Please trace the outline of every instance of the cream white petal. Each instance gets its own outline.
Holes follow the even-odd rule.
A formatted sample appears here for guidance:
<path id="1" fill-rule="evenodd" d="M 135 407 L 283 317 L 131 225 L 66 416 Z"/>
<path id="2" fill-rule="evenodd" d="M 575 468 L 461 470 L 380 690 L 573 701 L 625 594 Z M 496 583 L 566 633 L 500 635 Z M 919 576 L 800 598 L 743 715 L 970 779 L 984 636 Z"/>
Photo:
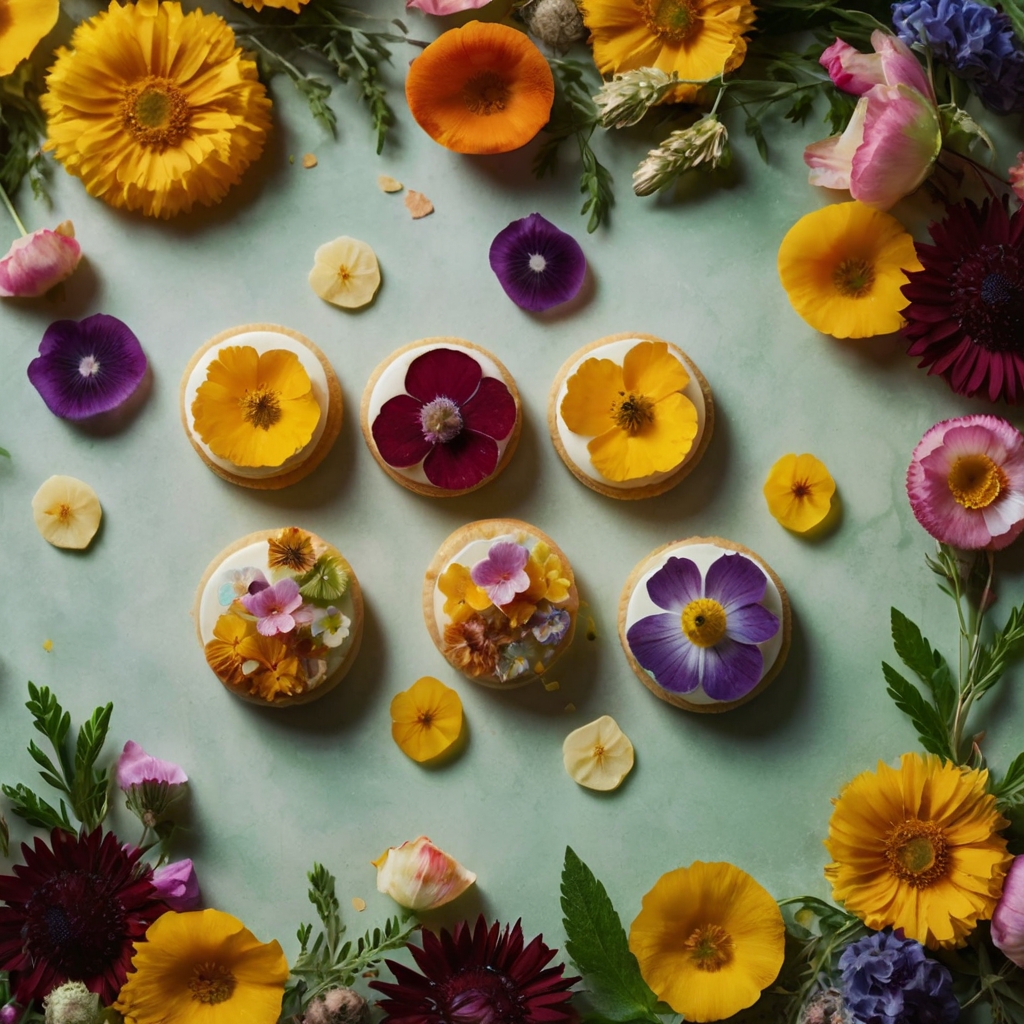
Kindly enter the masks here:
<path id="1" fill-rule="evenodd" d="M 374 250 L 365 242 L 346 236 L 342 236 L 319 247 L 315 253 L 314 266 L 309 275 L 309 283 L 317 295 L 326 301 L 344 308 L 358 308 L 367 304 L 372 300 L 381 282 L 379 266 Z"/>
<path id="2" fill-rule="evenodd" d="M 634 764 L 634 747 L 615 721 L 606 715 L 575 730 L 567 736 L 563 744 L 563 759 L 566 771 L 580 786 L 600 791 L 608 791 L 617 788 L 632 769 Z"/>
<path id="3" fill-rule="evenodd" d="M 390 896 L 403 907 L 415 911 L 434 909 L 454 900 L 476 881 L 476 874 L 467 870 L 452 857 L 437 847 L 424 835 L 414 841 L 390 848 L 374 863 L 377 868 L 377 890 Z"/>
<path id="4" fill-rule="evenodd" d="M 72 549 L 85 549 L 98 531 L 102 515 L 101 505 L 95 492 L 88 484 L 69 476 L 54 475 L 42 484 L 32 499 L 32 510 L 36 526 L 43 538 L 56 547 Z"/>

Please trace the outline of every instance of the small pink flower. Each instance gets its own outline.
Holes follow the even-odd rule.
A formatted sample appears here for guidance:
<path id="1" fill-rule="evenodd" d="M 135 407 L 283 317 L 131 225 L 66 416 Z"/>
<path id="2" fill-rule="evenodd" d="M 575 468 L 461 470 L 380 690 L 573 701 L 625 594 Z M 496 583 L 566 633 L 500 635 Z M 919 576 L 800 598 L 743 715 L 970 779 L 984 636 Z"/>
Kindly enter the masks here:
<path id="1" fill-rule="evenodd" d="M 155 870 L 151 882 L 158 892 L 160 898 L 171 911 L 186 912 L 198 909 L 201 903 L 200 888 L 191 859 L 185 859 L 165 865 Z"/>
<path id="2" fill-rule="evenodd" d="M 937 540 L 965 550 L 989 549 L 996 550 L 1006 547 L 1024 531 L 1024 436 L 1006 420 L 990 415 L 970 415 L 940 422 L 929 430 L 915 449 L 907 476 L 907 490 L 913 512 L 921 525 Z"/>
<path id="3" fill-rule="evenodd" d="M 133 786 L 141 786 L 147 782 L 166 783 L 170 786 L 182 785 L 188 781 L 188 777 L 178 765 L 148 755 L 140 745 L 133 741 L 128 741 L 118 761 L 116 770 L 118 787 L 127 793 Z"/>
<path id="4" fill-rule="evenodd" d="M 15 241 L 0 262 L 0 297 L 39 297 L 72 274 L 81 260 L 81 248 L 74 236 L 74 229 L 71 221 L 65 221 L 54 230 L 40 229 Z"/>
<path id="5" fill-rule="evenodd" d="M 993 914 L 991 925 L 991 934 L 994 944 L 1014 963 L 1019 967 L 1024 968 L 1024 856 L 1018 856 L 1014 860 L 1006 877 L 1001 898 Z"/>
<path id="6" fill-rule="evenodd" d="M 298 585 L 294 579 L 289 577 L 256 592 L 245 595 L 240 600 L 247 610 L 257 618 L 257 629 L 260 634 L 268 636 L 291 632 L 296 626 L 311 623 L 313 616 L 313 609 L 303 604 Z"/>
<path id="7" fill-rule="evenodd" d="M 1017 155 L 1017 164 L 1009 169 L 1009 181 L 1018 199 L 1024 204 L 1024 151 Z"/>
<path id="8" fill-rule="evenodd" d="M 480 8 L 487 5 L 491 0 L 407 0 L 406 5 L 407 9 L 417 8 L 431 15 L 442 16 Z"/>
<path id="9" fill-rule="evenodd" d="M 493 603 L 500 607 L 511 603 L 515 595 L 528 589 L 530 585 L 530 578 L 524 570 L 529 558 L 529 552 L 524 546 L 508 541 L 500 541 L 490 547 L 487 558 L 473 566 L 470 573 L 473 582 L 485 591 Z"/>
<path id="10" fill-rule="evenodd" d="M 421 911 L 435 909 L 455 899 L 476 881 L 476 874 L 467 870 L 452 857 L 437 847 L 424 835 L 414 841 L 390 848 L 373 863 L 378 869 L 377 891 L 390 895 L 400 905 L 410 910 Z"/>

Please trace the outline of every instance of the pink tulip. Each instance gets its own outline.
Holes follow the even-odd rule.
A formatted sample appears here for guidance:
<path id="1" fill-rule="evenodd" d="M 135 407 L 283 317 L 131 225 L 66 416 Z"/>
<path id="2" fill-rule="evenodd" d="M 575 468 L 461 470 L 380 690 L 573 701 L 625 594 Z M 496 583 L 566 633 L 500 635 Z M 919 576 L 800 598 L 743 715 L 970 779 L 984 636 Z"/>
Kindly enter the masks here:
<path id="1" fill-rule="evenodd" d="M 836 86 L 860 98 L 846 131 L 806 147 L 804 158 L 810 169 L 809 183 L 835 189 L 848 189 L 853 198 L 878 209 L 887 209 L 903 196 L 917 189 L 928 176 L 943 144 L 935 93 L 920 63 L 900 39 L 877 30 L 871 35 L 875 54 L 862 54 L 840 39 L 824 51 L 820 60 Z"/>
<path id="2" fill-rule="evenodd" d="M 54 230 L 41 229 L 16 240 L 0 262 L 0 297 L 39 297 L 72 274 L 81 259 L 81 248 L 74 236 L 74 229 L 71 221 L 65 221 Z"/>
<path id="3" fill-rule="evenodd" d="M 480 8 L 486 5 L 491 0 L 407 0 L 406 9 L 417 8 L 428 14 L 442 16 Z"/>
<path id="4" fill-rule="evenodd" d="M 157 868 L 153 873 L 152 883 L 169 909 L 178 912 L 186 912 L 198 909 L 201 902 L 200 890 L 193 863 L 189 858 Z"/>
<path id="5" fill-rule="evenodd" d="M 991 934 L 994 944 L 1013 962 L 1019 967 L 1024 968 L 1024 856 L 1018 856 L 1013 862 L 1004 883 L 1003 892 L 992 917 Z"/>

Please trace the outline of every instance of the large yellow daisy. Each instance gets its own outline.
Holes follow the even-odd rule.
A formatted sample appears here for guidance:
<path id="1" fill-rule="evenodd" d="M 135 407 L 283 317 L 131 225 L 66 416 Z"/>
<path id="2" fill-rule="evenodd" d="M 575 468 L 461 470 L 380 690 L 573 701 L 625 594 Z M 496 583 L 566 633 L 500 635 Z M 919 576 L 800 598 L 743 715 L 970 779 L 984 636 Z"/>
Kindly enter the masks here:
<path id="1" fill-rule="evenodd" d="M 989 772 L 962 768 L 931 755 L 903 754 L 899 770 L 880 762 L 876 772 L 864 771 L 846 786 L 835 803 L 826 846 L 833 859 L 824 872 L 833 885 L 833 896 L 872 929 L 902 928 L 907 936 L 933 949 L 963 946 L 979 920 L 990 919 L 1001 892 L 1003 878 L 1012 859 L 998 830 L 1008 825 L 996 810 L 994 797 L 985 791 Z"/>
<path id="2" fill-rule="evenodd" d="M 745 0 L 579 0 L 585 22 L 590 31 L 595 61 L 602 74 L 609 75 L 645 67 L 655 67 L 669 74 L 676 71 L 680 79 L 700 82 L 709 81 L 741 65 L 747 52 L 744 34 L 754 24 L 755 7 Z M 667 98 L 677 102 L 694 99 L 700 86 L 680 86 Z"/>
<path id="3" fill-rule="evenodd" d="M 197 11 L 185 15 L 179 2 L 143 0 L 123 6 L 112 0 L 109 9 L 82 23 L 75 31 L 69 48 L 62 48 L 47 78 L 48 92 L 41 101 L 48 118 L 48 148 L 70 173 L 83 179 L 89 193 L 113 205 L 164 218 L 190 210 L 195 203 L 210 205 L 218 202 L 262 151 L 270 123 L 270 102 L 253 61 L 243 58 L 232 31 L 222 18 Z"/>
<path id="4" fill-rule="evenodd" d="M 36 46 L 55 25 L 59 14 L 59 0 L 0 0 L 0 77 L 11 74 L 21 62 L 29 57 Z"/>
<path id="5" fill-rule="evenodd" d="M 306 4 L 309 0 L 234 0 L 239 3 L 258 12 L 262 11 L 265 7 L 271 9 L 286 9 L 294 13 L 300 13 L 301 7 Z"/>

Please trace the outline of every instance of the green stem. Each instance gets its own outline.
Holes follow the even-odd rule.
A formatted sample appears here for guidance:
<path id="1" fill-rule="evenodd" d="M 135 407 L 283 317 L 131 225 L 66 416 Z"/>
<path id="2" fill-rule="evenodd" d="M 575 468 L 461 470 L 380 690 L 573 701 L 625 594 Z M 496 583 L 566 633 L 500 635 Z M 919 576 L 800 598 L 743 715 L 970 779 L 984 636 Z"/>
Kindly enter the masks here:
<path id="1" fill-rule="evenodd" d="M 28 235 L 29 233 L 19 216 L 12 202 L 2 184 L 0 184 L 0 199 L 2 199 L 3 203 L 23 237 Z"/>

